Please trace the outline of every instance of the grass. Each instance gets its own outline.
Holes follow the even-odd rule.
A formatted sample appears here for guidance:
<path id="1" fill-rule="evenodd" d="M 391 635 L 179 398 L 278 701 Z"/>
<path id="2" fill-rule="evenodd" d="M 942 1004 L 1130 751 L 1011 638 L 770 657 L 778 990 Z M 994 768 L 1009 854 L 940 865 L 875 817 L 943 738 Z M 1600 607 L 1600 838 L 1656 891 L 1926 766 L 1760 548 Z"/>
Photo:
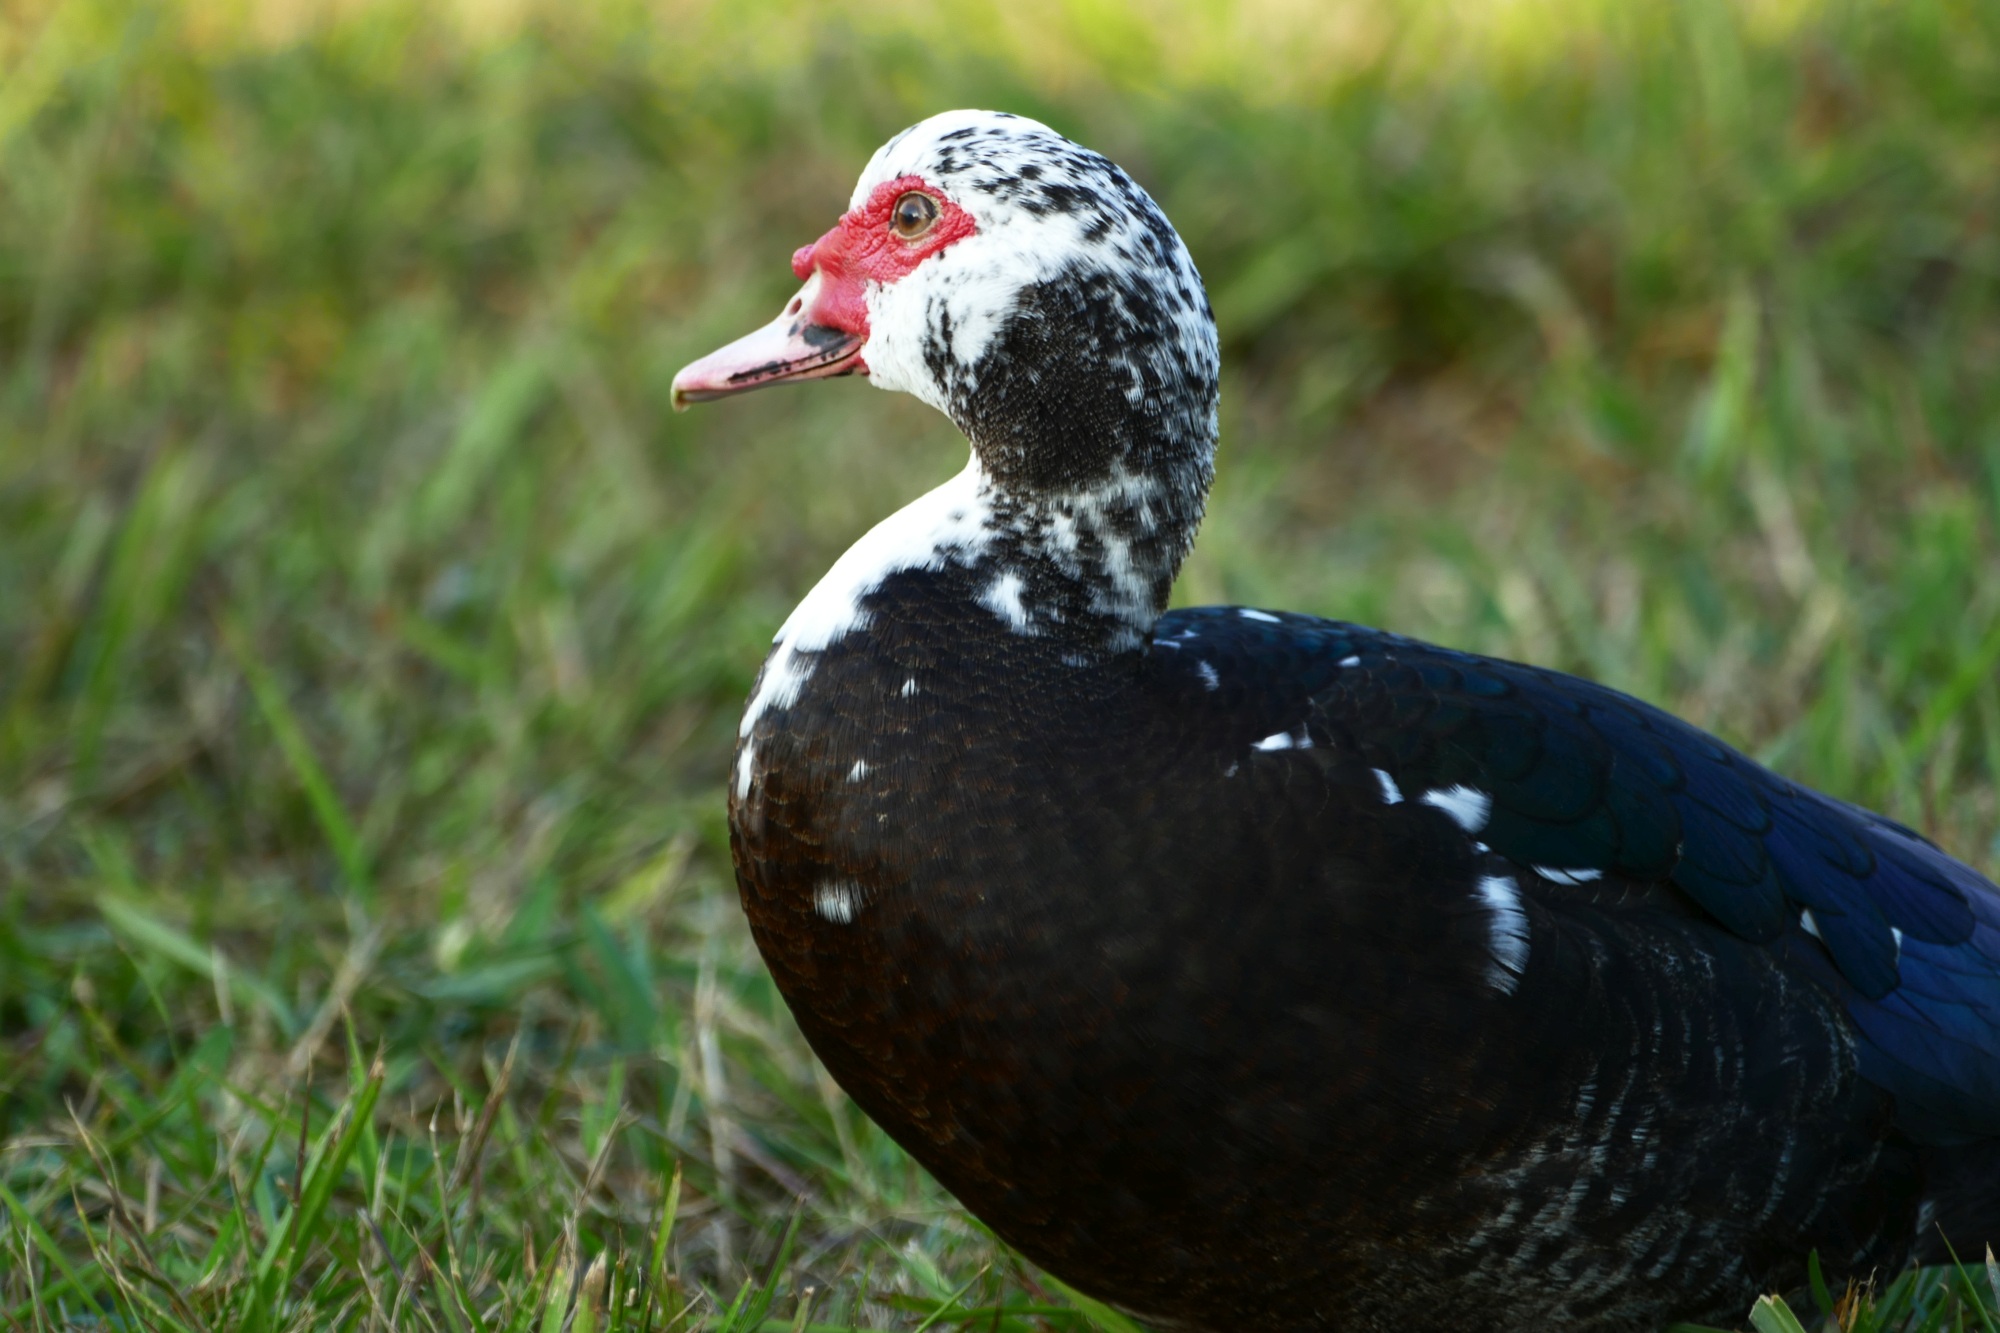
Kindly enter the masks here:
<path id="1" fill-rule="evenodd" d="M 825 229 L 872 146 L 919 115 L 958 103 L 1035 113 L 1133 166 L 1185 232 L 1214 292 L 1228 359 L 1221 487 L 1179 596 L 1309 609 L 1586 673 L 1668 705 L 1802 779 L 1921 827 L 1992 874 L 2000 860 L 2000 14 L 1979 2 L 1498 6 L 1446 22 L 1422 6 L 1148 8 L 1058 0 L 1027 5 L 501 8 L 474 22 L 437 7 L 70 3 L 15 11 L 0 33 L 0 1315 L 8 1327 L 559 1329 L 1124 1329 L 1123 1322 L 1012 1258 L 857 1113 L 811 1061 L 746 939 L 728 867 L 721 789 L 736 715 L 773 626 L 847 541 L 959 465 L 956 433 L 920 406 L 846 382 L 670 416 L 671 372 L 778 308 L 792 247 Z M 2000 1281 L 1974 1261 L 1795 1306 L 1850 1330 L 1992 1329 Z"/>

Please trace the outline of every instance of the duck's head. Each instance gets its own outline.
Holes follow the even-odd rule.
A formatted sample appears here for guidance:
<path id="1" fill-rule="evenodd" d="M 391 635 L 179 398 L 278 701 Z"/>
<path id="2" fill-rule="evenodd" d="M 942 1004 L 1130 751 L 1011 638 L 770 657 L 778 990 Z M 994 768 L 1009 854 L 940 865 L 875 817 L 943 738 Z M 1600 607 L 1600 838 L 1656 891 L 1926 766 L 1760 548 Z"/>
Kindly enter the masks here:
<path id="1" fill-rule="evenodd" d="M 881 387 L 908 392 L 948 414 L 968 436 L 987 476 L 1022 497 L 1076 492 L 1145 475 L 1188 494 L 1198 516 L 1215 442 L 1219 354 L 1213 318 L 1190 254 L 1155 202 L 1119 166 L 1034 121 L 1003 113 L 957 110 L 932 117 L 894 137 L 872 156 L 839 223 L 792 258 L 804 286 L 774 322 L 684 368 L 672 383 L 675 406 L 782 383 L 861 373 Z"/>

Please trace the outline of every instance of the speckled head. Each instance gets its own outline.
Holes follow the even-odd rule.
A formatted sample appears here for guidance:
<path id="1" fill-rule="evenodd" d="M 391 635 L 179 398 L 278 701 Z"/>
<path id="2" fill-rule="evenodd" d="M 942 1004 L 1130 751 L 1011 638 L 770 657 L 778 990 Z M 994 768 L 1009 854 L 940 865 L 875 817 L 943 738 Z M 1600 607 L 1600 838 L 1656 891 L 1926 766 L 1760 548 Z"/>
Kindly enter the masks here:
<path id="1" fill-rule="evenodd" d="M 1072 491 L 1140 473 L 1205 492 L 1215 437 L 1219 353 L 1213 319 L 1190 253 L 1153 200 L 1119 166 L 1032 120 L 997 112 L 953 110 L 900 133 L 874 153 L 839 224 L 793 258 L 804 288 L 774 324 L 688 367 L 674 380 L 677 403 L 800 379 L 865 372 L 881 387 L 906 391 L 947 413 L 971 439 L 987 474 L 1016 493 Z"/>

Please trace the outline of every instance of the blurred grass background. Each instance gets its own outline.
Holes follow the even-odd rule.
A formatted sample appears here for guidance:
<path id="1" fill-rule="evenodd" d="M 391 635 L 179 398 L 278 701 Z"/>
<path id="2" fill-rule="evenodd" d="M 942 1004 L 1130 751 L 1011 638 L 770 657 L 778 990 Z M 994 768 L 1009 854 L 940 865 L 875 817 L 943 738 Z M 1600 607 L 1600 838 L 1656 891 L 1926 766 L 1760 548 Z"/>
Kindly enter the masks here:
<path id="1" fill-rule="evenodd" d="M 980 104 L 1033 114 L 1128 165 L 1181 227 L 1212 289 L 1227 359 L 1220 485 L 1179 597 L 1311 610 L 1588 674 L 1677 710 L 1795 776 L 1916 825 L 1991 874 L 2000 860 L 2000 7 L 1987 1 L 1724 3 L 1019 0 L 515 3 L 19 0 L 0 15 L 0 1310 L 11 1326 L 540 1328 L 1121 1327 L 1005 1254 L 856 1113 L 811 1062 L 746 939 L 728 865 L 721 784 L 740 703 L 776 623 L 850 540 L 963 460 L 957 433 L 918 404 L 847 381 L 670 415 L 674 369 L 772 315 L 791 290 L 790 251 L 829 226 L 872 147 L 931 111 Z M 1928 1275 L 1846 1326 L 1978 1327 L 1963 1275 Z"/>

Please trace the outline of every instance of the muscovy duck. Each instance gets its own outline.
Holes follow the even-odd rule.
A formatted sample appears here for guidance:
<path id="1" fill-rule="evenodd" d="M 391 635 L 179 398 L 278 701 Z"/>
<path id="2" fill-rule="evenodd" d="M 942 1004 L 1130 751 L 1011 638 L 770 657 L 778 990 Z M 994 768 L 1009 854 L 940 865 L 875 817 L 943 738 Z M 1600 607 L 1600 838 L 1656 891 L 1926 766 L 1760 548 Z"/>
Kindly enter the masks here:
<path id="1" fill-rule="evenodd" d="M 1030 119 L 954 111 L 907 129 L 873 155 L 839 224 L 792 259 L 804 287 L 774 323 L 682 370 L 675 405 L 784 382 L 860 373 L 946 412 L 972 442 L 965 471 L 880 524 L 842 557 L 779 630 L 744 715 L 728 793 L 736 875 L 754 936 L 811 1046 L 856 1102 L 1004 1240 L 1077 1287 L 1163 1326 L 1206 1330 L 1629 1329 L 1688 1319 L 1733 1323 L 1761 1290 L 1796 1288 L 1814 1250 L 1834 1282 L 2000 1241 L 2000 889 L 1905 827 L 1790 782 L 1661 710 L 1592 682 L 1343 623 L 1248 608 L 1165 609 L 1206 502 L 1217 432 L 1219 342 L 1195 263 L 1156 203 L 1118 166 Z"/>

